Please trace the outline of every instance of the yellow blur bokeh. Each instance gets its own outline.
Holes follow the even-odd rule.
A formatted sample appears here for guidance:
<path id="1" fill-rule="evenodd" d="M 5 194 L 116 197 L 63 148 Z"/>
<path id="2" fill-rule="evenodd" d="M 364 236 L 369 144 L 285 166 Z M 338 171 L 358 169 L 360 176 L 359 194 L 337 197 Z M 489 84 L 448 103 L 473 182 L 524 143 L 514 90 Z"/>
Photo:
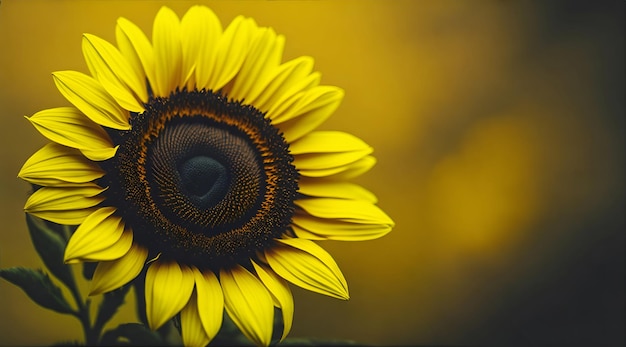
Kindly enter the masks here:
<path id="1" fill-rule="evenodd" d="M 210 6 L 225 25 L 239 13 L 253 18 L 262 26 L 270 26 L 286 37 L 285 61 L 305 54 L 314 57 L 323 82 L 346 89 L 344 103 L 322 128 L 351 132 L 373 145 L 378 162 L 372 171 L 356 180 L 378 195 L 380 206 L 397 222 L 394 230 L 382 239 L 357 243 L 323 242 L 347 277 L 352 300 L 344 302 L 294 288 L 296 312 L 291 336 L 347 339 L 375 345 L 452 345 L 573 344 L 597 341 L 606 346 L 623 343 L 624 266 L 623 237 L 624 178 L 623 69 L 623 3 L 576 5 L 565 2 L 441 1 L 22 1 L 3 0 L 0 4 L 0 183 L 0 268 L 15 266 L 42 267 L 29 239 L 22 209 L 30 187 L 15 177 L 24 161 L 46 142 L 22 117 L 46 108 L 68 105 L 56 89 L 49 73 L 60 70 L 88 71 L 81 53 L 81 34 L 91 33 L 113 42 L 116 18 L 125 16 L 149 33 L 155 13 L 165 4 L 181 15 L 196 2 Z M 79 321 L 38 307 L 19 289 L 0 279 L 0 345 L 42 345 L 82 339 Z M 135 320 L 131 298 L 112 324 Z"/>

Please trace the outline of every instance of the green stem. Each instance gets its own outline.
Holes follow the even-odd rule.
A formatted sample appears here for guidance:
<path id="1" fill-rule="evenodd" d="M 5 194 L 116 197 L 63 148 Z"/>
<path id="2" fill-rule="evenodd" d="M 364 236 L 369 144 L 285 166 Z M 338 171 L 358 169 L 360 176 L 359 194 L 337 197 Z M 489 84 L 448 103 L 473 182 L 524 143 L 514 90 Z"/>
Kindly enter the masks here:
<path id="1" fill-rule="evenodd" d="M 94 330 L 91 325 L 90 320 L 90 301 L 88 298 L 84 303 L 75 282 L 69 288 L 73 298 L 78 308 L 77 317 L 80 321 L 83 328 L 85 339 L 85 344 L 88 346 L 95 346 L 98 342 L 99 332 Z"/>

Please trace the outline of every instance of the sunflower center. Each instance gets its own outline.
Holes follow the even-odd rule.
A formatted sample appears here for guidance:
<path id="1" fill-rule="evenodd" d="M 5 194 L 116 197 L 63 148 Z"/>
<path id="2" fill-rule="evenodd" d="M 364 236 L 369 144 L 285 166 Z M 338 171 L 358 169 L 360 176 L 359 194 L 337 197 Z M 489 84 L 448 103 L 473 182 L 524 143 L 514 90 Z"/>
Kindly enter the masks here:
<path id="1" fill-rule="evenodd" d="M 113 134 L 114 141 L 120 144 L 116 157 L 106 164 L 110 166 L 109 174 L 105 177 L 110 191 L 107 196 L 123 215 L 125 222 L 133 229 L 135 240 L 164 257 L 201 268 L 217 269 L 247 260 L 288 231 L 294 209 L 298 175 L 284 138 L 263 114 L 253 107 L 229 100 L 218 93 L 203 91 L 176 91 L 167 98 L 156 98 L 149 101 L 144 113 L 131 115 L 132 130 Z"/>

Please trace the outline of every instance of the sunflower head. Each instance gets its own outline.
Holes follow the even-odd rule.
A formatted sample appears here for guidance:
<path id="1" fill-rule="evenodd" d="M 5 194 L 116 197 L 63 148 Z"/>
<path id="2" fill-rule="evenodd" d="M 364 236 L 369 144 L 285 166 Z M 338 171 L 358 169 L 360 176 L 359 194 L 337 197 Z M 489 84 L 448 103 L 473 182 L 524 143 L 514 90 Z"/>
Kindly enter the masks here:
<path id="1" fill-rule="evenodd" d="M 335 261 L 314 240 L 365 240 L 379 237 L 390 231 L 394 222 L 376 206 L 375 195 L 348 180 L 369 170 L 375 163 L 370 145 L 344 132 L 314 130 L 337 109 L 344 92 L 337 87 L 320 85 L 320 74 L 313 71 L 313 60 L 307 56 L 282 62 L 284 39 L 270 28 L 259 27 L 251 18 L 237 17 L 225 29 L 211 9 L 195 5 L 181 18 L 164 6 L 155 17 L 151 40 L 133 23 L 121 17 L 116 26 L 116 46 L 89 33 L 83 36 L 83 52 L 90 74 L 73 71 L 53 72 L 54 82 L 71 106 L 43 110 L 27 118 L 50 142 L 26 161 L 18 176 L 41 187 L 28 198 L 25 207 L 27 213 L 61 224 L 79 225 L 66 247 L 65 262 L 98 262 L 91 288 L 92 296 L 124 286 L 146 270 L 145 295 L 148 324 L 154 330 L 179 313 L 184 345 L 205 345 L 219 332 L 224 309 L 247 338 L 263 346 L 271 343 L 275 307 L 282 316 L 284 338 L 290 330 L 293 314 L 293 300 L 288 282 L 312 291 L 347 300 L 347 284 Z"/>

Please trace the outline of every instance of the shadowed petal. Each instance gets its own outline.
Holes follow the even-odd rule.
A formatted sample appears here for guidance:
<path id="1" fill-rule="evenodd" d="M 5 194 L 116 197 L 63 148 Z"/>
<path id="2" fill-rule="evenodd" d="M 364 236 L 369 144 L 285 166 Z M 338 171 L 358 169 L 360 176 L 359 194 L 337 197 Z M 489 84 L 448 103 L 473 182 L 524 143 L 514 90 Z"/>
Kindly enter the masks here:
<path id="1" fill-rule="evenodd" d="M 63 146 L 56 143 L 52 142 L 47 144 L 33 155 L 26 161 L 18 174 L 19 177 L 33 184 L 44 186 L 75 186 L 75 185 L 89 182 L 104 176 L 104 171 L 97 165 L 83 156 L 79 150 Z"/>
<path id="2" fill-rule="evenodd" d="M 296 238 L 292 239 L 278 239 L 275 247 L 270 248 L 265 251 L 265 255 L 269 265 L 277 274 L 292 283 L 308 290 L 345 300 L 349 298 L 348 290 L 346 281 L 335 261 L 328 253 L 312 241 Z"/>
<path id="3" fill-rule="evenodd" d="M 130 248 L 123 256 L 118 259 L 109 261 L 102 261 L 97 266 L 92 279 L 89 295 L 96 295 L 110 291 L 119 288 L 134 279 L 142 271 L 148 255 L 148 249 L 133 243 Z"/>
<path id="4" fill-rule="evenodd" d="M 186 306 L 181 310 L 180 315 L 181 333 L 184 346 L 205 347 L 211 340 L 203 328 L 198 308 L 197 295 L 194 290 Z"/>
<path id="5" fill-rule="evenodd" d="M 75 187 L 44 187 L 39 189 L 30 196 L 26 202 L 24 207 L 24 211 L 40 218 L 60 224 L 75 225 L 82 223 L 87 217 L 97 210 L 96 206 L 106 198 L 98 195 L 105 190 L 94 184 L 84 184 L 86 185 Z"/>
<path id="6" fill-rule="evenodd" d="M 226 311 L 245 336 L 259 345 L 269 346 L 273 328 L 273 315 L 274 311 L 272 298 L 263 284 L 256 277 L 241 266 L 238 265 L 230 270 L 222 270 L 220 273 L 220 282 L 224 293 L 225 305 Z"/>
<path id="7" fill-rule="evenodd" d="M 127 252 L 132 242 L 132 232 L 129 232 L 130 236 L 122 238 L 124 231 L 124 225 L 122 218 L 113 214 L 117 209 L 113 207 L 105 207 L 97 210 L 86 218 L 73 234 L 69 240 L 65 250 L 64 261 L 67 263 L 77 263 L 81 261 L 89 261 L 110 260 L 117 259 Z M 113 246 L 121 240 L 121 245 L 117 247 Z"/>
<path id="8" fill-rule="evenodd" d="M 150 329 L 155 330 L 160 327 L 180 311 L 187 303 L 192 293 L 194 286 L 194 279 L 193 272 L 187 266 L 181 265 L 175 262 L 156 260 L 149 267 L 146 275 L 145 286 L 146 314 Z"/>
<path id="9" fill-rule="evenodd" d="M 287 336 L 291 329 L 293 319 L 294 307 L 294 302 L 292 294 L 287 282 L 276 274 L 271 268 L 263 265 L 259 265 L 253 261 L 251 261 L 259 278 L 269 291 L 274 301 L 275 306 L 280 307 L 283 317 L 283 332 L 281 337 L 281 341 Z"/>

